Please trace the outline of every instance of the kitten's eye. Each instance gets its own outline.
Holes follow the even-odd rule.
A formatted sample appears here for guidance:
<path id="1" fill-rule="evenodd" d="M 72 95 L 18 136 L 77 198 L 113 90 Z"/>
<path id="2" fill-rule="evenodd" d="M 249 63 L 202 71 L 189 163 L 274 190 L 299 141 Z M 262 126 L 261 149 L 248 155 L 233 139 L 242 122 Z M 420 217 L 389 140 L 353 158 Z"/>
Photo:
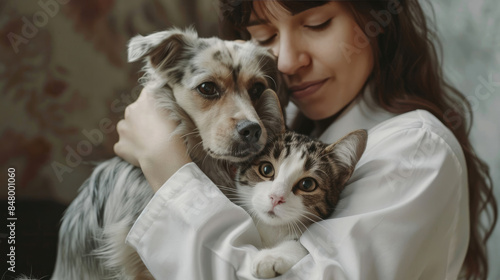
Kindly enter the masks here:
<path id="1" fill-rule="evenodd" d="M 272 164 L 268 162 L 265 162 L 261 164 L 259 168 L 259 171 L 261 175 L 267 178 L 274 176 L 274 169 Z"/>
<path id="2" fill-rule="evenodd" d="M 201 84 L 197 87 L 198 92 L 204 95 L 212 97 L 213 97 L 220 94 L 219 93 L 215 84 L 216 83 L 210 82 L 206 82 Z"/>
<path id="3" fill-rule="evenodd" d="M 317 188 L 317 184 L 315 180 L 311 178 L 304 178 L 306 179 L 302 179 L 298 184 L 298 188 L 303 191 L 307 192 L 311 192 L 315 190 Z"/>
<path id="4" fill-rule="evenodd" d="M 254 100 L 258 99 L 266 88 L 266 87 L 263 83 L 259 82 L 256 82 L 248 91 L 248 92 L 252 100 Z"/>

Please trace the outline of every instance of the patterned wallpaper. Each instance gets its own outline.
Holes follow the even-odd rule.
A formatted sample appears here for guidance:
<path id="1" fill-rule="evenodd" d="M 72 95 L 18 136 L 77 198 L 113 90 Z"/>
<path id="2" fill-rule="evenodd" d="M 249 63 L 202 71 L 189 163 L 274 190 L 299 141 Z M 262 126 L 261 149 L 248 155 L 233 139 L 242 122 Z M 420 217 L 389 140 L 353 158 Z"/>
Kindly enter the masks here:
<path id="1" fill-rule="evenodd" d="M 194 24 L 201 36 L 217 35 L 217 0 L 189 0 L 185 1 L 157 0 L 140 1 L 88 0 L 43 0 L 39 1 L 0 1 L 0 91 L 1 95 L 0 110 L 1 122 L 0 133 L 0 168 L 5 171 L 9 166 L 17 169 L 17 198 L 46 198 L 68 203 L 76 196 L 76 190 L 90 173 L 94 162 L 109 158 L 113 155 L 112 148 L 117 139 L 115 124 L 122 116 L 125 105 L 133 101 L 140 91 L 137 82 L 140 63 L 128 64 L 126 60 L 126 44 L 129 39 L 137 34 L 146 34 L 173 26 L 184 27 Z M 0 198 L 5 198 L 7 193 L 1 192 Z"/>

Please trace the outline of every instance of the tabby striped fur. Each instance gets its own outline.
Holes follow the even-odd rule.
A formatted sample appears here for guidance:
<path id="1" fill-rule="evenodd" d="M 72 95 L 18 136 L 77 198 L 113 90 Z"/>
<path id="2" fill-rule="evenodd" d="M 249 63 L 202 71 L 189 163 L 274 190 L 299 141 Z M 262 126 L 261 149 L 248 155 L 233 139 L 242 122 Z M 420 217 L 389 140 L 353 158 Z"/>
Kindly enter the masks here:
<path id="1" fill-rule="evenodd" d="M 341 193 L 352 174 L 357 163 L 364 151 L 367 139 L 367 134 L 365 130 L 358 130 L 349 134 L 334 144 L 328 145 L 305 136 L 290 131 L 278 136 L 266 146 L 262 152 L 251 163 L 240 166 L 237 176 L 237 189 L 233 195 L 233 199 L 252 215 L 265 248 L 258 253 L 253 262 L 253 275 L 259 278 L 270 278 L 286 272 L 297 262 L 304 257 L 307 253 L 298 240 L 305 229 L 312 223 L 329 217 L 335 209 Z"/>

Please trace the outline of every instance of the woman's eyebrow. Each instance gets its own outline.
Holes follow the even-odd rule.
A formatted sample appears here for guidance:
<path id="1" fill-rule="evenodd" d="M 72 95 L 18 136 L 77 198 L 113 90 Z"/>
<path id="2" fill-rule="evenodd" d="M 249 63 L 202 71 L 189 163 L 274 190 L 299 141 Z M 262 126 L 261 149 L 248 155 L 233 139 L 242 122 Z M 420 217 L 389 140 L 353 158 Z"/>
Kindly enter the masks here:
<path id="1" fill-rule="evenodd" d="M 255 20 L 251 20 L 244 26 L 247 27 L 254 26 L 258 25 L 267 24 L 270 22 L 266 19 L 253 19 Z M 318 8 L 316 7 L 312 7 L 310 8 L 306 8 L 306 9 L 290 13 L 293 15 L 291 16 L 293 16 L 306 12 L 314 8 Z M 319 5 L 318 7 L 320 7 Z"/>
<path id="2" fill-rule="evenodd" d="M 268 24 L 269 22 L 268 20 L 258 19 L 254 19 L 256 20 L 251 20 L 244 26 L 247 27 L 259 25 Z"/>

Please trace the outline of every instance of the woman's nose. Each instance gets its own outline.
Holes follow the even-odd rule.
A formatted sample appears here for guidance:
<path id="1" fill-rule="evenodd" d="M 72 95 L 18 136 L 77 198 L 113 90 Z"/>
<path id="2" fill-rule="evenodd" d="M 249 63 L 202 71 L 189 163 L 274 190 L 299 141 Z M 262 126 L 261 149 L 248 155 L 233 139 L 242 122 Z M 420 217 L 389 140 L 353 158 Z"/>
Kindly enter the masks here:
<path id="1" fill-rule="evenodd" d="M 274 54 L 278 57 L 278 70 L 284 74 L 289 75 L 294 75 L 300 69 L 305 66 L 309 65 L 311 59 L 306 49 L 300 41 L 299 43 L 296 39 L 288 38 L 282 36 L 273 50 Z"/>

